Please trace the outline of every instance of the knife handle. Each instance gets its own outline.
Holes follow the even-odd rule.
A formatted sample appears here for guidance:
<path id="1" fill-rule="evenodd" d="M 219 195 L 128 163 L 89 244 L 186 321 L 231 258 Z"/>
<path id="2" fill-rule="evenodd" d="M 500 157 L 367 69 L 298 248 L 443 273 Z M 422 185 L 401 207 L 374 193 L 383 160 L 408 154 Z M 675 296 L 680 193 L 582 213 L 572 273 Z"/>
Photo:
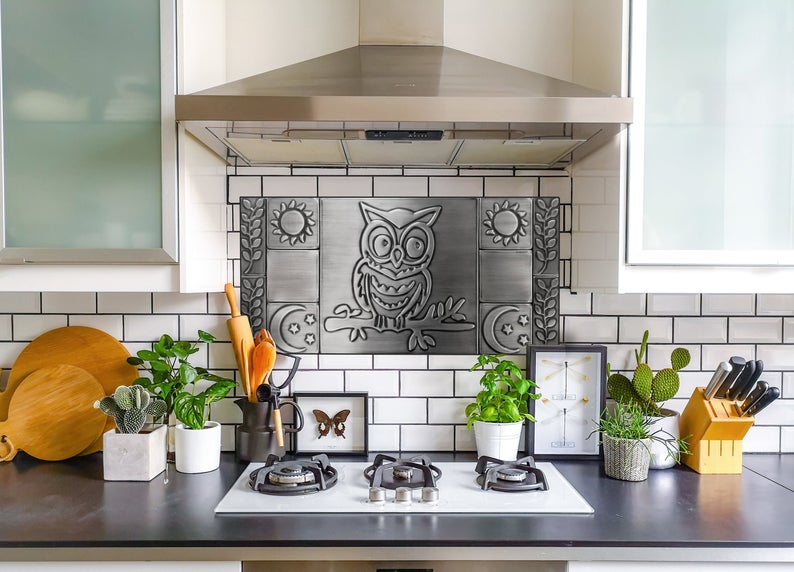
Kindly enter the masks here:
<path id="1" fill-rule="evenodd" d="M 741 371 L 741 372 L 732 385 L 727 390 L 726 398 L 732 400 L 737 400 L 738 393 L 754 376 L 756 368 L 756 364 L 754 360 L 747 360 L 745 366 Z"/>
<path id="2" fill-rule="evenodd" d="M 780 390 L 776 387 L 769 387 L 760 398 L 755 401 L 743 414 L 743 416 L 754 416 L 778 398 L 780 394 Z"/>
<path id="3" fill-rule="evenodd" d="M 719 386 L 714 397 L 723 399 L 726 398 L 728 390 L 740 374 L 746 363 L 744 359 L 738 356 L 732 356 L 729 361 L 732 368 L 730 372 Z"/>
<path id="4" fill-rule="evenodd" d="M 743 417 L 750 407 L 766 392 L 769 387 L 768 383 L 765 381 L 758 381 L 756 384 L 754 389 L 744 401 L 740 407 L 740 413 Z"/>
<path id="5" fill-rule="evenodd" d="M 743 386 L 735 385 L 731 392 L 733 398 L 738 401 L 744 401 L 749 395 L 764 370 L 764 364 L 762 360 L 755 360 L 755 370 L 752 376 L 744 382 Z"/>
<path id="6" fill-rule="evenodd" d="M 729 363 L 725 361 L 719 363 L 710 381 L 705 390 L 704 394 L 705 400 L 711 399 L 715 394 L 724 379 L 731 372 L 731 367 Z"/>

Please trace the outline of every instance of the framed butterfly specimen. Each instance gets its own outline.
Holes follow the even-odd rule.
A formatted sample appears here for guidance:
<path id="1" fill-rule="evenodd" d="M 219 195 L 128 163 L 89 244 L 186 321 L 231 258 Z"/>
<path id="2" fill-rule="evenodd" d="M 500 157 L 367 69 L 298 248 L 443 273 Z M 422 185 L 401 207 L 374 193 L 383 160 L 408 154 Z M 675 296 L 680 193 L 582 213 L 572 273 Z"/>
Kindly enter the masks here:
<path id="1" fill-rule="evenodd" d="M 541 459 L 566 458 L 598 458 L 600 451 L 597 435 L 590 436 L 596 421 L 605 407 L 606 347 L 597 345 L 549 345 L 532 346 L 528 353 L 528 377 L 537 384 L 536 392 L 541 394 L 540 399 L 530 401 L 530 412 L 537 420 L 526 424 L 526 441 L 529 454 Z"/>
<path id="2" fill-rule="evenodd" d="M 314 454 L 319 453 L 347 455 L 368 455 L 368 427 L 369 405 L 367 392 L 340 393 L 295 392 L 293 396 L 295 402 L 306 415 L 306 422 L 302 430 L 295 435 L 294 454 Z"/>

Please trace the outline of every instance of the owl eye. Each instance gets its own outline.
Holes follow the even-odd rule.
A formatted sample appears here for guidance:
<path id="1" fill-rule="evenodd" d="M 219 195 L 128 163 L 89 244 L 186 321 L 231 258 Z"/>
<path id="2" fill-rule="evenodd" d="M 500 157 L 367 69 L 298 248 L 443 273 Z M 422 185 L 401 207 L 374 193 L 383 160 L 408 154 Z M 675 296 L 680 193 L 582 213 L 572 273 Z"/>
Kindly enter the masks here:
<path id="1" fill-rule="evenodd" d="M 417 258 L 421 256 L 425 251 L 425 243 L 420 239 L 416 237 L 409 237 L 405 244 L 405 248 L 407 256 L 411 258 Z"/>
<path id="2" fill-rule="evenodd" d="M 392 249 L 392 240 L 390 236 L 384 233 L 384 234 L 374 234 L 371 241 L 373 253 L 379 257 L 384 257 L 388 255 Z"/>

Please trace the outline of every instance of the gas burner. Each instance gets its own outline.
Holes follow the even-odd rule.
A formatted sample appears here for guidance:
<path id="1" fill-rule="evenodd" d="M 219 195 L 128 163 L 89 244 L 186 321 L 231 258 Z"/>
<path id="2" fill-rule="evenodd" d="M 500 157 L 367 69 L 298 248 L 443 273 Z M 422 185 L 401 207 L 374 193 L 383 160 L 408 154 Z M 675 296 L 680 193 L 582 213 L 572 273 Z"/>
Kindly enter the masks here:
<path id="1" fill-rule="evenodd" d="M 429 457 L 422 455 L 416 456 L 409 459 L 399 459 L 378 453 L 373 464 L 364 470 L 364 475 L 368 479 L 370 487 L 380 487 L 393 490 L 400 488 L 406 488 L 411 489 L 429 487 L 436 487 L 436 482 L 441 476 L 441 470 L 433 465 Z"/>
<path id="2" fill-rule="evenodd" d="M 478 474 L 476 481 L 485 491 L 491 489 L 496 491 L 513 492 L 548 490 L 548 485 L 544 473 L 539 469 L 535 467 L 534 459 L 530 456 L 513 461 L 504 461 L 490 457 L 482 456 L 478 460 L 475 470 Z"/>
<path id="3" fill-rule="evenodd" d="M 249 485 L 252 489 L 261 493 L 273 495 L 301 495 L 314 493 L 333 487 L 337 481 L 337 470 L 331 466 L 328 457 L 324 454 L 320 454 L 313 457 L 308 461 L 295 461 L 281 462 L 276 455 L 269 455 L 265 465 L 251 472 L 249 476 Z"/>

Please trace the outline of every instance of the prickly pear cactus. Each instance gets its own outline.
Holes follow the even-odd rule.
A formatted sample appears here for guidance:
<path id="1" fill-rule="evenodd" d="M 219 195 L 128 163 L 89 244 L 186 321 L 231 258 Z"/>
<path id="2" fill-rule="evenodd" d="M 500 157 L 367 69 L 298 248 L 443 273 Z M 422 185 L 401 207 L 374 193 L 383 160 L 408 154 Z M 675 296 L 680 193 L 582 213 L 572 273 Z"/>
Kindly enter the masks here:
<path id="1" fill-rule="evenodd" d="M 127 387 L 122 385 L 117 388 L 112 396 L 109 396 L 95 402 L 93 406 L 107 415 L 114 417 L 118 430 L 122 433 L 138 433 L 144 425 L 148 414 L 156 419 L 165 415 L 167 407 L 163 400 L 150 395 L 143 387 L 135 385 Z"/>
<path id="2" fill-rule="evenodd" d="M 671 354 L 671 368 L 665 368 L 654 374 L 646 360 L 649 331 L 645 330 L 639 351 L 635 349 L 635 357 L 637 364 L 631 380 L 623 374 L 615 373 L 608 376 L 607 385 L 609 393 L 615 401 L 622 403 L 636 403 L 642 406 L 648 415 L 657 415 L 661 408 L 661 403 L 675 396 L 680 386 L 680 379 L 677 372 L 687 366 L 691 360 L 690 352 L 685 348 L 675 348 Z"/>

